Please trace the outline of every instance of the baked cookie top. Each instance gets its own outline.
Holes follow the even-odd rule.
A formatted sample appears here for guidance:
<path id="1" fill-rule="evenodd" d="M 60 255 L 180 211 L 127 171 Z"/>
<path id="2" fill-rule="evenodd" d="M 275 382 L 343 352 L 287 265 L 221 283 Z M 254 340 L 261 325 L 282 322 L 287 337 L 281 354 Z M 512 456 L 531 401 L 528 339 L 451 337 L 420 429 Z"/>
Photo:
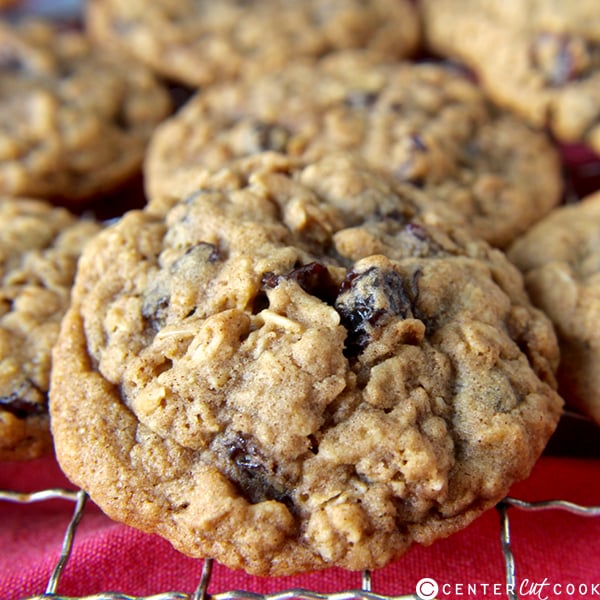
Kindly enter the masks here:
<path id="1" fill-rule="evenodd" d="M 61 208 L 56 208 L 36 200 L 21 198 L 0 198 L 0 460 L 15 460 L 36 458 L 51 449 L 48 418 L 47 397 L 52 346 L 57 338 L 60 320 L 66 311 L 78 257 L 85 242 L 99 231 L 100 225 L 90 219 L 80 219 Z"/>
<path id="2" fill-rule="evenodd" d="M 498 251 L 455 230 L 434 227 L 416 203 L 353 160 L 332 156 L 300 168 L 284 157 L 264 156 L 230 166 L 162 216 L 147 210 L 131 212 L 96 238 L 82 255 L 73 295 L 54 353 L 50 404 L 56 451 L 61 467 L 111 517 L 165 537 L 186 554 L 213 557 L 228 566 L 263 575 L 279 575 L 334 566 L 357 569 L 381 567 L 417 542 L 427 544 L 464 526 L 504 496 L 512 482 L 526 476 L 555 426 L 563 404 L 553 387 L 558 348 L 549 320 L 528 302 L 518 270 Z"/>
<path id="3" fill-rule="evenodd" d="M 369 48 L 383 56 L 397 59 L 414 53 L 420 41 L 420 25 L 415 8 L 410 0 L 256 0 L 154 0 L 150 3 L 145 0 L 92 0 L 86 4 L 86 24 L 90 34 L 102 43 L 119 46 L 166 77 L 194 87 L 234 78 L 242 74 L 254 75 L 287 64 L 290 59 L 305 56 L 320 56 L 333 50 L 351 48 Z"/>
<path id="4" fill-rule="evenodd" d="M 523 271 L 527 288 L 533 302 L 545 311 L 555 325 L 561 347 L 561 361 L 558 373 L 560 392 L 571 403 L 600 423 L 600 337 L 597 326 L 600 318 L 600 193 L 596 193 L 576 204 L 566 205 L 557 209 L 537 224 L 525 235 L 517 240 L 509 250 L 509 258 Z"/>
<path id="5" fill-rule="evenodd" d="M 557 0 L 425 0 L 421 5 L 424 17 L 427 45 L 438 54 L 460 59 L 476 72 L 484 89 L 496 102 L 515 111 L 540 128 L 548 126 L 557 138 L 565 142 L 583 142 L 600 152 L 600 14 L 596 1 L 561 2 Z"/>
<path id="6" fill-rule="evenodd" d="M 270 150 L 313 159 L 335 150 L 356 151 L 372 165 L 392 174 L 400 181 L 409 182 L 464 217 L 472 233 L 498 246 L 504 246 L 558 203 L 562 188 L 560 163 L 555 149 L 543 133 L 535 132 L 513 117 L 494 112 L 476 85 L 456 70 L 436 64 L 384 63 L 369 53 L 348 51 L 332 54 L 320 60 L 298 61 L 279 71 L 256 78 L 213 86 L 201 91 L 174 116 L 161 124 L 151 140 L 145 164 L 147 194 L 153 207 L 167 204 L 180 193 L 180 179 L 187 183 L 200 168 L 217 169 L 233 158 Z"/>
<path id="7" fill-rule="evenodd" d="M 97 49 L 80 33 L 58 29 L 40 21 L 27 21 L 17 27 L 0 22 L 0 41 L 3 50 L 0 59 L 0 193 L 13 196 L 24 195 L 65 200 L 83 200 L 109 191 L 139 172 L 148 139 L 155 126 L 170 112 L 170 100 L 166 90 L 145 67 Z"/>

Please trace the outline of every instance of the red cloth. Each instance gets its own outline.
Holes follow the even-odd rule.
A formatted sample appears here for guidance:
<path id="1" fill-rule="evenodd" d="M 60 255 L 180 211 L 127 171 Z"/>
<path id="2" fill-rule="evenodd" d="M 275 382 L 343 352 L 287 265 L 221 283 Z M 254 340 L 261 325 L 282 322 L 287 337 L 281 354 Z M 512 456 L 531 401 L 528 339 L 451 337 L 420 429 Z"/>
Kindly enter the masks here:
<path id="1" fill-rule="evenodd" d="M 60 580 L 57 594 L 78 597 L 112 590 L 134 596 L 146 596 L 172 591 L 192 594 L 199 582 L 203 562 L 179 554 L 164 540 L 112 522 L 90 503 L 78 529 L 72 556 Z M 556 510 L 532 513 L 513 508 L 509 512 L 518 579 L 522 585 L 535 583 L 543 587 L 522 589 L 520 598 L 600 598 L 600 517 L 582 517 Z M 504 598 L 504 566 L 500 546 L 500 527 L 498 513 L 491 509 L 466 529 L 429 547 L 416 547 L 396 563 L 373 573 L 373 592 L 391 595 L 413 594 L 418 580 L 427 577 L 435 578 L 440 588 L 437 598 Z M 43 593 L 60 551 L 64 531 L 73 511 L 74 503 L 54 500 L 25 506 L 0 501 L 0 599 L 12 600 Z M 530 501 L 562 498 L 588 506 L 600 506 L 600 459 L 561 458 L 545 456 L 541 459 L 529 479 L 514 486 L 511 496 Z M 209 593 L 242 590 L 264 593 L 300 587 L 316 591 L 329 592 L 361 588 L 361 574 L 335 569 L 302 576 L 274 579 L 252 577 L 215 565 Z M 30 463 L 0 465 L 0 488 L 21 491 L 31 491 L 54 487 L 71 487 L 53 460 L 48 458 Z"/>

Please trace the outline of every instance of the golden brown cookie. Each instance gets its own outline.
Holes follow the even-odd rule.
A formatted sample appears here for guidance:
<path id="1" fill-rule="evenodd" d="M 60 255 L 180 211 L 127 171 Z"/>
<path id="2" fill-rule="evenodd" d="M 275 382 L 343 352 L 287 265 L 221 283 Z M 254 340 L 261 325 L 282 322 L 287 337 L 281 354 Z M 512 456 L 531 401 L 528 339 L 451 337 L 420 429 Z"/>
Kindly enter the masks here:
<path id="1" fill-rule="evenodd" d="M 558 346 L 549 320 L 528 302 L 519 272 L 499 251 L 452 228 L 430 225 L 433 218 L 410 196 L 355 160 L 331 156 L 304 166 L 281 156 L 266 155 L 243 161 L 221 171 L 163 215 L 146 210 L 131 212 L 93 241 L 82 257 L 70 308 L 53 355 L 51 414 L 57 455 L 62 468 L 112 518 L 161 535 L 187 554 L 214 558 L 228 566 L 263 575 L 279 575 L 337 566 L 354 570 L 380 567 L 404 553 L 414 542 L 428 544 L 463 527 L 502 498 L 514 481 L 526 477 L 557 423 L 563 403 L 553 388 Z"/>
<path id="2" fill-rule="evenodd" d="M 579 0 L 575 3 L 556 0 L 423 0 L 421 4 L 424 18 L 426 37 L 429 48 L 441 55 L 461 60 L 475 71 L 483 87 L 493 100 L 513 110 L 538 127 L 548 126 L 555 136 L 563 142 L 584 142 L 600 153 L 600 13 L 596 0 Z"/>
<path id="3" fill-rule="evenodd" d="M 368 48 L 382 56 L 398 58 L 414 54 L 420 39 L 420 26 L 415 8 L 410 0 L 262 0 L 154 0 L 150 2 L 143 0 L 90 0 L 86 6 L 86 21 L 89 33 L 103 44 L 123 50 L 170 79 L 195 87 L 244 75 L 251 76 L 286 65 L 290 59 L 306 56 L 320 56 L 334 50 L 350 48 Z"/>
<path id="4" fill-rule="evenodd" d="M 55 208 L 43 202 L 22 198 L 0 198 L 0 460 L 17 460 L 37 458 L 51 449 L 47 400 L 50 370 L 51 350 L 57 338 L 60 321 L 67 308 L 77 260 L 84 244 L 100 230 L 99 224 L 90 219 L 79 219 L 61 208 Z"/>
<path id="5" fill-rule="evenodd" d="M 561 393 L 571 403 L 600 424 L 600 342 L 597 325 L 600 320 L 600 193 L 594 193 L 579 203 L 565 206 L 555 210 L 514 243 L 509 252 L 509 257 L 524 273 L 526 286 L 533 302 L 547 313 L 555 325 L 561 347 L 561 360 L 558 374 Z"/>
<path id="6" fill-rule="evenodd" d="M 180 194 L 179 181 L 187 182 L 204 168 L 218 169 L 234 158 L 270 150 L 313 159 L 339 149 L 360 153 L 372 165 L 417 188 L 465 218 L 472 233 L 502 248 L 560 201 L 562 185 L 560 162 L 555 148 L 543 133 L 535 132 L 515 118 L 495 111 L 487 102 L 479 88 L 458 71 L 437 64 L 385 63 L 367 53 L 341 52 L 319 60 L 298 61 L 277 72 L 260 77 L 210 87 L 199 92 L 184 108 L 158 128 L 150 143 L 145 165 L 147 194 L 153 207 L 159 207 Z"/>
<path id="7" fill-rule="evenodd" d="M 0 42 L 2 49 L 0 60 L 0 193 L 13 196 L 26 195 L 70 201 L 81 201 L 109 192 L 139 173 L 148 138 L 158 123 L 170 113 L 170 100 L 166 90 L 147 69 L 120 56 L 95 49 L 87 38 L 77 32 L 60 30 L 40 21 L 25 21 L 19 27 L 0 22 Z"/>

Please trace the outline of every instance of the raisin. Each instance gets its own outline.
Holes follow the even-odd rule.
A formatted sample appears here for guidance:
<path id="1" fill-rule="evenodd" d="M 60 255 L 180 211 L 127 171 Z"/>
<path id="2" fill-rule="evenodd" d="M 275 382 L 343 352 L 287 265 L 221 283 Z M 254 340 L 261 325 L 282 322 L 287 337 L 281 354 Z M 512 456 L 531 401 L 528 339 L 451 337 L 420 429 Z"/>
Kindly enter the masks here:
<path id="1" fill-rule="evenodd" d="M 394 317 L 408 318 L 413 316 L 413 306 L 418 294 L 418 276 L 408 279 L 392 270 L 383 270 L 373 267 L 362 273 L 350 272 L 341 285 L 335 307 L 340 315 L 342 324 L 348 331 L 345 347 L 345 355 L 350 358 L 360 355 L 370 341 L 374 329 L 383 326 Z"/>
<path id="2" fill-rule="evenodd" d="M 229 456 L 230 460 L 234 462 L 236 467 L 245 471 L 255 472 L 266 471 L 263 465 L 263 461 L 261 461 L 259 452 L 255 444 L 252 442 L 250 437 L 242 433 L 237 433 L 233 441 L 228 446 Z"/>
<path id="3" fill-rule="evenodd" d="M 303 290 L 329 304 L 333 304 L 337 295 L 337 287 L 333 281 L 327 268 L 319 263 L 313 262 L 293 270 L 287 277 L 297 282 Z"/>
<path id="4" fill-rule="evenodd" d="M 47 411 L 45 405 L 31 401 L 25 398 L 26 393 L 32 389 L 38 392 L 38 394 L 42 394 L 41 390 L 30 381 L 18 390 L 16 390 L 7 395 L 0 395 L 0 409 L 10 413 L 20 419 L 25 419 L 26 417 L 38 414 L 42 414 Z"/>
<path id="5" fill-rule="evenodd" d="M 285 488 L 283 484 L 278 477 L 276 463 L 271 459 L 266 457 L 252 437 L 246 433 L 237 432 L 225 444 L 225 450 L 227 462 L 226 469 L 227 473 L 237 484 L 241 492 L 249 502 L 256 503 L 268 500 L 274 500 L 282 502 L 288 506 L 293 505 L 289 490 Z"/>
<path id="6" fill-rule="evenodd" d="M 196 91 L 194 88 L 191 88 L 184 85 L 173 82 L 168 83 L 168 91 L 172 100 L 173 110 L 175 112 L 185 104 L 193 96 Z"/>
<path id="7" fill-rule="evenodd" d="M 272 272 L 268 272 L 263 274 L 261 281 L 264 287 L 272 289 L 276 287 L 279 283 L 282 276 L 276 274 Z"/>
<path id="8" fill-rule="evenodd" d="M 265 274 L 262 278 L 262 282 L 265 287 L 273 288 L 278 285 L 281 278 L 296 281 L 303 290 L 308 293 L 333 306 L 337 293 L 337 286 L 333 281 L 327 268 L 322 264 L 315 262 L 310 263 L 296 268 L 284 275 L 277 275 L 271 272 Z"/>

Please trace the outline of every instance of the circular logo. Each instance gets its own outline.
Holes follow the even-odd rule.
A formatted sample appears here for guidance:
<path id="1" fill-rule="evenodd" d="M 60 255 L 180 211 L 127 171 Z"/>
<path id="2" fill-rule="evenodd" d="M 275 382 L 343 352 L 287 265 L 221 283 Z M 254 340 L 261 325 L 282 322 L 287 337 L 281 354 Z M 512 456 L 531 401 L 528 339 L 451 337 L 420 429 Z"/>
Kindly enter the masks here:
<path id="1" fill-rule="evenodd" d="M 424 600 L 433 600 L 439 591 L 439 587 L 437 583 L 434 579 L 430 578 L 422 578 L 417 582 L 416 587 L 416 593 L 419 599 Z"/>

